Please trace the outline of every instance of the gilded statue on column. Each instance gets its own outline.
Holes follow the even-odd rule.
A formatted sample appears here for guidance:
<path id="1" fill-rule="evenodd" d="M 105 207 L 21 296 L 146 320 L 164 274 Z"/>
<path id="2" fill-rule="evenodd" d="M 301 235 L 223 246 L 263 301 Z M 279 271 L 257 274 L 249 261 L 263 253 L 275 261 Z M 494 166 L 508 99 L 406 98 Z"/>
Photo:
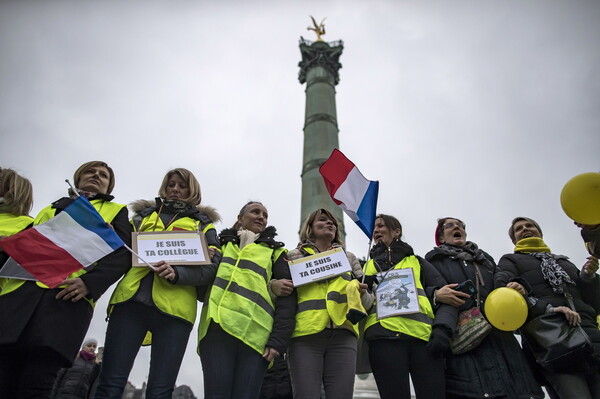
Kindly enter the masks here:
<path id="1" fill-rule="evenodd" d="M 307 30 L 311 30 L 315 32 L 317 36 L 317 41 L 322 41 L 324 40 L 320 37 L 326 33 L 325 28 L 324 22 L 326 18 L 325 18 L 318 24 L 312 16 L 310 16 L 311 20 L 312 20 L 313 26 L 311 26 L 307 27 Z"/>

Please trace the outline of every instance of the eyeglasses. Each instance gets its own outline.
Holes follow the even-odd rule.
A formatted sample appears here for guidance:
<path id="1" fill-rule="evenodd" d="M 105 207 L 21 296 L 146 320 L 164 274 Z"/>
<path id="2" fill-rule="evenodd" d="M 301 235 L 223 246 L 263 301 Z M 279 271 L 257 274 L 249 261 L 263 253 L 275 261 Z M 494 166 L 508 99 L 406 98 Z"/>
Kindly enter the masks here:
<path id="1" fill-rule="evenodd" d="M 450 229 L 455 227 L 459 227 L 463 229 L 465 229 L 465 224 L 460 222 L 448 222 L 444 224 L 443 225 L 443 229 Z"/>

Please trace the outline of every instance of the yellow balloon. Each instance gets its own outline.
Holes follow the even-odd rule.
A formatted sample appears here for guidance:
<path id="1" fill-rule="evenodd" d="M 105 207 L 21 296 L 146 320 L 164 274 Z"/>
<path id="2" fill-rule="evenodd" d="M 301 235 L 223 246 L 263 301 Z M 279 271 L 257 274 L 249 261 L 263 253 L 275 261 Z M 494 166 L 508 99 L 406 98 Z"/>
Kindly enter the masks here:
<path id="1" fill-rule="evenodd" d="M 600 173 L 590 172 L 578 175 L 569 180 L 563 188 L 560 197 L 562 209 L 569 218 L 581 224 L 592 225 L 600 224 Z"/>
<path id="2" fill-rule="evenodd" d="M 513 288 L 503 287 L 494 290 L 489 294 L 485 301 L 484 307 L 486 319 L 495 327 L 504 331 L 512 331 L 516 330 L 522 326 L 526 320 L 528 312 L 527 304 L 523 296 Z"/>

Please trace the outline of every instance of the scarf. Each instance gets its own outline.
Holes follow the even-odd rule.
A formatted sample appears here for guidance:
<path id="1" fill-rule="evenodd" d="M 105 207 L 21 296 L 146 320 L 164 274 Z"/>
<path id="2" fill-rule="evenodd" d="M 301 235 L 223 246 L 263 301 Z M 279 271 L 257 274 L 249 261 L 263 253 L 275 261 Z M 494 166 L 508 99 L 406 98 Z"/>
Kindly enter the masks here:
<path id="1" fill-rule="evenodd" d="M 411 246 L 397 238 L 387 247 L 382 241 L 374 246 L 371 251 L 371 257 L 378 272 L 386 271 L 393 268 L 398 263 L 404 259 L 405 257 L 414 255 L 414 252 Z"/>
<path id="2" fill-rule="evenodd" d="M 467 241 L 464 246 L 456 246 L 447 244 L 443 244 L 438 247 L 437 252 L 450 258 L 465 261 L 473 262 L 485 267 L 491 271 L 493 271 L 494 267 L 490 261 L 485 255 L 483 251 L 473 242 Z"/>
<path id="3" fill-rule="evenodd" d="M 546 252 L 550 253 L 551 251 L 542 238 L 536 237 L 532 237 L 528 238 L 525 238 L 517 242 L 513 252 L 527 253 L 538 252 Z"/>
<path id="4" fill-rule="evenodd" d="M 573 281 L 563 268 L 558 264 L 557 259 L 565 258 L 562 256 L 550 253 L 550 249 L 541 238 L 535 237 L 531 237 L 520 240 L 516 243 L 515 252 L 525 253 L 530 255 L 541 261 L 541 270 L 544 278 L 551 286 L 554 292 L 558 294 L 563 294 L 565 285 L 570 284 L 575 285 Z"/>
<path id="5" fill-rule="evenodd" d="M 85 360 L 87 361 L 91 361 L 91 360 L 95 359 L 96 355 L 97 354 L 90 353 L 86 351 L 82 350 L 80 352 L 81 357 Z"/>
<path id="6" fill-rule="evenodd" d="M 249 230 L 244 229 L 240 229 L 236 232 L 240 240 L 239 246 L 240 250 L 250 243 L 254 243 L 259 236 L 260 235 Z"/>
<path id="7" fill-rule="evenodd" d="M 76 189 L 77 193 L 80 196 L 84 197 L 91 201 L 95 199 L 103 199 L 107 201 L 113 201 L 111 200 L 115 197 L 109 194 L 91 192 L 78 189 Z M 69 198 L 74 199 L 75 199 L 79 196 L 74 193 L 72 189 L 67 190 L 69 194 Z"/>
<path id="8" fill-rule="evenodd" d="M 164 212 L 173 215 L 182 213 L 191 212 L 195 211 L 195 207 L 183 201 L 167 200 L 166 199 L 161 201 L 160 206 Z M 157 204 L 159 199 L 157 197 Z"/>

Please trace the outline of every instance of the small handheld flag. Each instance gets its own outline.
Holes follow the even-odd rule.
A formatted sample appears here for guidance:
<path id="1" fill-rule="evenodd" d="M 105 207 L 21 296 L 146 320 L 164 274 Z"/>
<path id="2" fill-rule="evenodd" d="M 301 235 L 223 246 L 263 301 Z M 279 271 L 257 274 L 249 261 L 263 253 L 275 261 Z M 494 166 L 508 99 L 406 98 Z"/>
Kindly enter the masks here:
<path id="1" fill-rule="evenodd" d="M 329 158 L 320 166 L 319 171 L 323 178 L 328 192 L 335 203 L 339 205 L 344 211 L 370 239 L 372 238 L 376 213 L 379 183 L 378 181 L 370 181 L 365 178 L 354 164 L 338 149 L 334 149 Z"/>
<path id="2" fill-rule="evenodd" d="M 83 197 L 77 197 L 72 203 L 56 216 L 45 223 L 38 225 L 14 235 L 1 239 L 2 249 L 7 253 L 27 271 L 40 281 L 52 288 L 61 284 L 67 276 L 76 271 L 88 266 L 125 245 L 115 231 L 109 227 L 89 201 Z"/>

